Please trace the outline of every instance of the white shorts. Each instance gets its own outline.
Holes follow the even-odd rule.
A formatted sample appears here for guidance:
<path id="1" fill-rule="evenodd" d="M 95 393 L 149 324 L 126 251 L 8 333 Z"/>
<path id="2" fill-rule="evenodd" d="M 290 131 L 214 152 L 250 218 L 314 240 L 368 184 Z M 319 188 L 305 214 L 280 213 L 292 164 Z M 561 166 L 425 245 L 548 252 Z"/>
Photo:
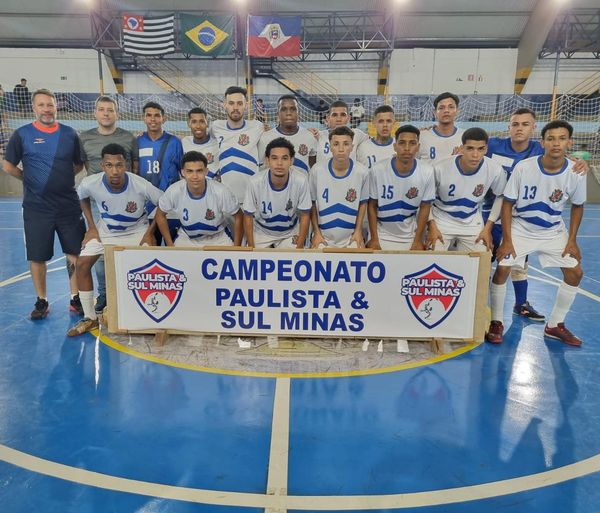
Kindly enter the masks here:
<path id="1" fill-rule="evenodd" d="M 412 241 L 410 242 L 394 241 L 379 239 L 379 242 L 382 250 L 406 251 L 410 250 L 412 246 Z"/>
<path id="2" fill-rule="evenodd" d="M 537 253 L 540 263 L 544 268 L 549 267 L 574 268 L 578 265 L 578 261 L 574 258 L 570 256 L 563 257 L 562 254 L 567 244 L 568 238 L 568 234 L 566 231 L 551 239 L 537 239 L 526 236 L 513 228 L 512 231 L 512 240 L 517 258 L 511 256 L 500 261 L 498 265 L 507 266 L 515 266 L 524 268 L 526 257 L 533 253 Z"/>
<path id="3" fill-rule="evenodd" d="M 320 244 L 317 249 L 327 248 L 325 247 L 347 248 L 358 248 L 358 247 L 357 243 L 353 240 L 348 239 L 345 241 L 339 242 L 337 243 L 333 241 L 327 240 L 327 244 Z"/>
<path id="4" fill-rule="evenodd" d="M 106 236 L 102 237 L 102 243 L 96 239 L 93 239 L 89 241 L 83 246 L 79 256 L 100 256 L 104 255 L 104 247 L 108 245 L 131 246 L 139 246 L 142 239 L 144 237 L 145 231 L 117 237 L 112 237 Z"/>
<path id="5" fill-rule="evenodd" d="M 441 232 L 445 243 L 436 240 L 435 249 L 437 251 L 447 251 L 450 247 L 452 250 L 472 252 L 484 252 L 488 251 L 483 241 L 475 242 L 479 235 L 462 235 L 450 234 Z"/>
<path id="6" fill-rule="evenodd" d="M 174 242 L 175 247 L 192 247 L 215 246 L 233 246 L 233 241 L 224 230 L 213 235 L 208 235 L 195 239 L 191 239 L 183 229 L 179 229 L 178 236 Z"/>
<path id="7" fill-rule="evenodd" d="M 296 248 L 298 232 L 298 225 L 290 232 L 286 233 L 284 236 L 277 236 L 276 234 L 268 233 L 255 223 L 253 224 L 254 247 L 259 248 Z"/>

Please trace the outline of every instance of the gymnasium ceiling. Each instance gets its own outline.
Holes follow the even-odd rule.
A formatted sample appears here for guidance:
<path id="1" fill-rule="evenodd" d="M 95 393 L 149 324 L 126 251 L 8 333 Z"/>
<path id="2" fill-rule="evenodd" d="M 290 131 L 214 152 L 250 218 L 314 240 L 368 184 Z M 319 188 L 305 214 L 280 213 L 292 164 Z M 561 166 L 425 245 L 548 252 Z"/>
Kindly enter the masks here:
<path id="1" fill-rule="evenodd" d="M 287 12 L 315 16 L 333 11 L 356 16 L 365 11 L 394 11 L 395 15 L 395 35 L 396 47 L 409 46 L 434 46 L 438 43 L 446 47 L 514 47 L 518 45 L 530 16 L 536 5 L 561 0 L 372 0 L 368 1 L 348 0 L 246 0 L 249 13 Z M 212 0 L 0 0 L 0 47 L 39 47 L 90 48 L 92 30 L 89 16 L 90 2 L 101 6 L 99 11 L 109 18 L 123 12 L 151 13 L 181 11 L 193 13 L 212 9 L 219 4 L 220 11 L 239 12 L 243 9 L 236 0 L 222 0 L 218 3 Z M 600 13 L 600 0 L 564 0 L 566 10 L 588 16 Z"/>

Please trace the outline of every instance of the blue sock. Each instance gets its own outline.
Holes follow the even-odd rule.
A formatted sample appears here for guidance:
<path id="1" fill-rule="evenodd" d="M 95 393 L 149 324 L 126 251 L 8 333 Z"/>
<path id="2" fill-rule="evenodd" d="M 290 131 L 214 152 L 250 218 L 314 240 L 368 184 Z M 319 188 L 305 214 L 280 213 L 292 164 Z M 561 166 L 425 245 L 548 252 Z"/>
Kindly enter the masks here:
<path id="1" fill-rule="evenodd" d="M 519 280 L 517 281 L 513 281 L 513 285 L 515 293 L 515 304 L 520 305 L 524 304 L 527 300 L 527 296 L 528 282 L 527 280 Z"/>

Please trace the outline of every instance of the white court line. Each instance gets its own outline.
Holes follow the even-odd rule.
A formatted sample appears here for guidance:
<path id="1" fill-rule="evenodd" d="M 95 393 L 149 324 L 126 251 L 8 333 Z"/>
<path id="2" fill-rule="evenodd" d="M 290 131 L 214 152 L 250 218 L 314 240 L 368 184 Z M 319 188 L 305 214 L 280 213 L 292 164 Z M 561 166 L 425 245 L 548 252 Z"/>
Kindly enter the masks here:
<path id="1" fill-rule="evenodd" d="M 542 281 L 558 286 L 562 283 L 561 279 L 557 278 L 552 275 L 533 266 L 529 265 L 529 269 L 531 269 L 551 279 L 549 280 L 544 280 L 538 277 L 534 276 L 529 276 L 529 278 L 539 281 Z M 600 303 L 600 296 L 579 287 L 578 289 L 578 293 L 596 301 Z"/>
<path id="2" fill-rule="evenodd" d="M 270 450 L 267 485 L 267 495 L 280 496 L 287 496 L 288 478 L 289 434 L 290 402 L 290 392 L 291 382 L 290 378 L 277 378 L 275 388 Z M 285 513 L 285 510 L 267 508 L 264 513 Z"/>
<path id="3" fill-rule="evenodd" d="M 26 272 L 21 275 L 10 278 L 1 282 L 0 283 L 0 288 L 9 285 L 28 279 L 30 277 L 30 273 Z M 54 272 L 59 270 L 66 269 L 66 266 L 63 266 L 55 268 L 49 269 L 48 268 L 47 273 L 49 273 Z"/>
<path id="4" fill-rule="evenodd" d="M 30 471 L 83 485 L 126 493 L 205 504 L 261 508 L 276 510 L 320 510 L 335 511 L 365 509 L 402 509 L 460 503 L 509 495 L 554 485 L 600 471 L 600 454 L 559 468 L 526 476 L 488 483 L 440 490 L 399 494 L 332 496 L 300 496 L 274 495 L 198 489 L 146 482 L 103 474 L 46 460 L 0 445 L 0 460 Z"/>

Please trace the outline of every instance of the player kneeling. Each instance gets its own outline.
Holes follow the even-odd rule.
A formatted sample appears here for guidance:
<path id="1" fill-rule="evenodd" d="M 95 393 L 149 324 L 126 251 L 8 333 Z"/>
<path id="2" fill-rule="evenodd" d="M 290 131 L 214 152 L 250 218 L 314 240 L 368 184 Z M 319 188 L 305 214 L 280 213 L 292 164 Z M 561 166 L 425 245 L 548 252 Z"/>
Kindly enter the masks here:
<path id="1" fill-rule="evenodd" d="M 586 178 L 570 171 L 574 163 L 564 156 L 572 144 L 573 127 L 565 121 L 554 121 L 547 124 L 541 132 L 544 155 L 523 160 L 515 168 L 505 189 L 501 220 L 502 224 L 503 240 L 496 253 L 498 264 L 490 287 L 492 320 L 486 338 L 491 343 L 501 343 L 503 335 L 503 311 L 507 280 L 513 265 L 523 267 L 528 254 L 537 253 L 542 267 L 561 267 L 564 282 L 559 287 L 554 306 L 544 332 L 545 336 L 556 339 L 573 346 L 580 346 L 583 342 L 565 327 L 564 320 L 575 298 L 583 273 L 581 266 L 581 254 L 576 241 L 576 237 L 583 215 L 583 204 L 586 198 Z M 571 201 L 570 227 L 568 232 L 562 218 L 562 212 L 567 200 Z"/>
<path id="2" fill-rule="evenodd" d="M 435 185 L 433 168 L 428 164 L 415 158 L 419 150 L 419 129 L 411 125 L 403 125 L 395 132 L 394 149 L 396 156 L 377 163 L 370 171 L 370 197 L 368 205 L 368 214 L 370 237 L 367 247 L 379 250 L 424 250 L 423 237 L 432 202 L 435 198 Z"/>
<path id="3" fill-rule="evenodd" d="M 154 245 L 156 241 L 153 236 L 155 223 L 149 224 L 147 213 L 145 209 L 146 202 L 157 204 L 163 192 L 140 176 L 127 172 L 127 152 L 122 146 L 112 143 L 102 149 L 100 166 L 104 172 L 85 177 L 77 189 L 88 228 L 82 243 L 82 249 L 76 263 L 76 272 L 79 294 L 84 313 L 84 318 L 68 330 L 67 335 L 71 337 L 83 334 L 98 327 L 98 321 L 93 302 L 93 280 L 91 270 L 96 261 L 102 256 L 106 245 L 134 246 L 147 244 Z M 91 198 L 98 206 L 100 217 L 96 226 L 91 210 Z"/>
<path id="4" fill-rule="evenodd" d="M 214 180 L 207 179 L 208 169 L 208 160 L 201 152 L 189 151 L 182 157 L 181 172 L 183 179 L 170 186 L 161 198 L 156 212 L 156 222 L 167 246 L 222 246 L 241 245 L 243 217 L 236 197 L 226 186 Z M 169 231 L 167 216 L 170 212 L 182 223 L 174 243 Z M 234 239 L 227 233 L 227 216 L 234 217 Z"/>
<path id="5" fill-rule="evenodd" d="M 446 250 L 455 243 L 459 251 L 483 252 L 492 249 L 492 231 L 493 225 L 498 216 L 502 202 L 501 198 L 506 184 L 506 174 L 500 165 L 486 157 L 488 136 L 482 128 L 470 128 L 462 134 L 462 155 L 445 159 L 435 164 L 434 171 L 436 186 L 436 198 L 432 207 L 428 229 L 427 246 L 433 249 Z M 481 206 L 489 189 L 497 196 L 488 221 L 484 226 L 481 210 Z"/>
<path id="6" fill-rule="evenodd" d="M 284 138 L 280 137 L 270 141 L 265 150 L 267 169 L 251 178 L 243 205 L 244 215 L 244 231 L 248 246 L 260 248 L 275 247 L 300 249 L 304 247 L 310 223 L 311 202 L 307 174 L 292 167 L 295 151 L 292 143 Z"/>
<path id="7" fill-rule="evenodd" d="M 313 204 L 311 215 L 313 230 L 312 248 L 317 248 L 322 246 L 345 247 L 364 247 L 362 224 L 365 216 L 369 192 L 369 172 L 366 167 L 350 158 L 353 147 L 353 131 L 344 125 L 330 131 L 329 138 L 332 158 L 321 164 L 317 163 L 311 170 L 309 178 L 311 197 Z"/>

